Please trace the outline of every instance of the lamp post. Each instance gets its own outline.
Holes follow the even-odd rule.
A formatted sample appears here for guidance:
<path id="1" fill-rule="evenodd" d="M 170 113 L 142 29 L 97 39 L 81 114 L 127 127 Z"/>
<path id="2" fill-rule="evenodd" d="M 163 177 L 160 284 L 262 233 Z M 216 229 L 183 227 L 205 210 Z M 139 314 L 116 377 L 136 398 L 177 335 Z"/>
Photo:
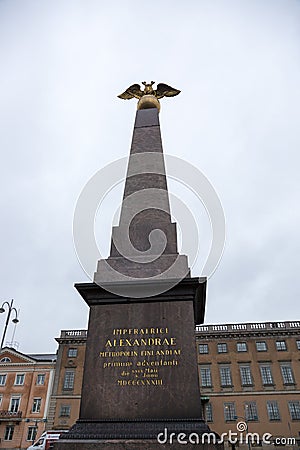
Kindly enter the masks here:
<path id="1" fill-rule="evenodd" d="M 38 427 L 38 423 L 46 423 L 47 421 L 47 419 L 45 418 L 43 419 L 25 419 L 25 422 L 28 423 L 34 423 L 34 432 L 32 436 L 32 444 L 34 444 L 37 435 Z"/>
<path id="2" fill-rule="evenodd" d="M 17 309 L 13 307 L 13 304 L 14 300 L 12 299 L 10 303 L 6 301 L 2 303 L 2 305 L 0 309 L 0 313 L 4 313 L 5 311 L 5 306 L 9 307 L 8 308 L 8 312 L 6 321 L 2 337 L 0 350 L 1 348 L 2 350 L 3 346 L 10 318 L 12 312 L 14 312 L 15 316 L 14 320 L 13 318 L 12 321 L 15 325 L 16 324 L 19 322 Z"/>

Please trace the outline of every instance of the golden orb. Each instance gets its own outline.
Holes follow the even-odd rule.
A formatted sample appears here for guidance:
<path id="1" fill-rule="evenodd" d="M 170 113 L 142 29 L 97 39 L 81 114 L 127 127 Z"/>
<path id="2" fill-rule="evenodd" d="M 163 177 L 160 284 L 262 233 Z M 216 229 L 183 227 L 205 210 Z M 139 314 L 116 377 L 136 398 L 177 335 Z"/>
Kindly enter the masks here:
<path id="1" fill-rule="evenodd" d="M 143 109 L 157 108 L 159 112 L 160 110 L 160 103 L 158 99 L 153 95 L 148 95 L 146 94 L 141 97 L 138 102 L 137 107 L 138 110 Z"/>

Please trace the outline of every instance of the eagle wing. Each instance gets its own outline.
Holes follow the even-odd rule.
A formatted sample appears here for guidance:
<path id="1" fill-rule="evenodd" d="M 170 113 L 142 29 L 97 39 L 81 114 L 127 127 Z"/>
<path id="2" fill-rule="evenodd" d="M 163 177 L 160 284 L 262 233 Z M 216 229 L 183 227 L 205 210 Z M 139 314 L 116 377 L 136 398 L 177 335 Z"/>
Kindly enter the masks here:
<path id="1" fill-rule="evenodd" d="M 138 99 L 142 97 L 143 93 L 143 91 L 141 91 L 140 86 L 139 84 L 134 84 L 127 88 L 122 94 L 118 95 L 118 98 L 125 99 L 138 98 Z"/>
<path id="2" fill-rule="evenodd" d="M 182 91 L 172 88 L 172 87 L 168 85 L 163 83 L 159 83 L 155 92 L 156 92 L 156 96 L 159 100 L 159 98 L 163 98 L 164 96 L 169 97 L 175 96 L 179 94 Z"/>

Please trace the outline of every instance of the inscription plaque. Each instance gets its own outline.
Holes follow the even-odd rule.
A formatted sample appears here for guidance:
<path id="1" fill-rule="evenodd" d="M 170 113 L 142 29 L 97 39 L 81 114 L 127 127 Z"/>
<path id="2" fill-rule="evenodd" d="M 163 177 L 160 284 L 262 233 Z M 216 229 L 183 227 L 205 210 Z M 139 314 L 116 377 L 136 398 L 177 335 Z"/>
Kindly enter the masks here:
<path id="1" fill-rule="evenodd" d="M 193 302 L 173 301 L 175 302 L 163 302 L 105 305 L 100 308 L 92 306 L 87 344 L 85 378 L 94 381 L 90 383 L 84 383 L 80 417 L 84 419 L 105 419 L 114 417 L 131 418 L 168 418 L 201 417 L 195 345 L 192 327 L 185 325 L 194 321 Z"/>

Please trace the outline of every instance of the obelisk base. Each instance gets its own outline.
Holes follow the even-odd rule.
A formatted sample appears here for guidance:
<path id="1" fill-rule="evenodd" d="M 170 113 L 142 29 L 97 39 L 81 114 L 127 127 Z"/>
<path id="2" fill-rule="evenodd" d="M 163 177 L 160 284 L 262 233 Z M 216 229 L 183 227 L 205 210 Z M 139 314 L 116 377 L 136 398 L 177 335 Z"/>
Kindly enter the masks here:
<path id="1" fill-rule="evenodd" d="M 54 450 L 153 450 L 157 449 L 168 450 L 178 450 L 184 448 L 190 450 L 196 449 L 203 450 L 224 450 L 224 445 L 220 442 L 220 437 L 208 427 L 204 420 L 194 419 L 175 419 L 173 420 L 149 420 L 123 421 L 119 420 L 111 421 L 92 421 L 90 422 L 79 420 L 75 423 L 68 433 L 62 435 L 60 440 L 54 444 Z"/>
<path id="2" fill-rule="evenodd" d="M 182 449 L 189 450 L 220 450 L 224 449 L 223 444 L 187 444 L 175 443 L 161 444 L 154 440 L 153 441 L 149 440 L 95 440 L 94 441 L 86 440 L 76 441 L 78 440 L 66 441 L 62 440 L 54 444 L 53 450 L 142 450 L 178 450 Z"/>
<path id="3" fill-rule="evenodd" d="M 67 433 L 53 446 L 57 450 L 128 450 L 181 449 L 183 444 L 186 449 L 216 450 L 224 447 L 216 444 L 219 437 L 210 430 L 202 417 L 194 331 L 195 323 L 202 323 L 205 306 L 205 293 L 206 281 L 195 278 L 185 278 L 168 290 L 163 289 L 168 281 L 157 282 L 161 289 L 160 293 L 150 298 L 125 297 L 111 293 L 95 283 L 83 283 L 75 286 L 90 307 L 90 315 L 80 413 L 80 417 Z M 145 281 L 129 285 L 132 290 L 135 285 L 139 289 L 148 287 Z M 122 284 L 122 289 L 126 291 L 126 284 Z"/>

